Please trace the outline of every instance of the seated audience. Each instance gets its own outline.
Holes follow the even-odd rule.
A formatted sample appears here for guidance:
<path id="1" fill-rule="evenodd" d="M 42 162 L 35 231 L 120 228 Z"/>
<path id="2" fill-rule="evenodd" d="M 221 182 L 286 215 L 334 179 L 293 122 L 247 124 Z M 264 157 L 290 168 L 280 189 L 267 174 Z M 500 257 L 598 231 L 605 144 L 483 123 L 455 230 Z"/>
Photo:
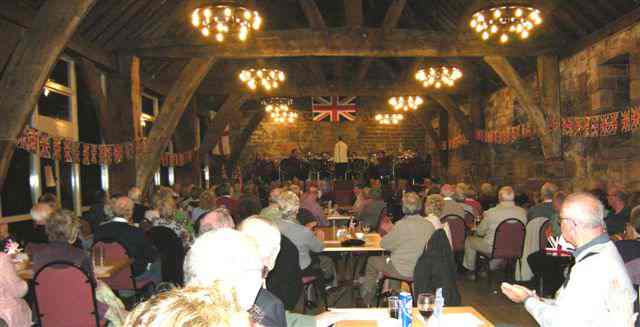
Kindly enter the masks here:
<path id="1" fill-rule="evenodd" d="M 303 194 L 300 199 L 300 208 L 304 208 L 310 212 L 318 223 L 319 226 L 329 226 L 329 222 L 325 216 L 323 209 L 318 202 L 319 196 L 318 189 L 315 185 L 311 185 L 308 187 L 308 191 Z"/>
<path id="2" fill-rule="evenodd" d="M 630 218 L 630 222 L 626 224 L 625 233 L 625 240 L 616 241 L 615 244 L 622 258 L 625 263 L 630 261 L 634 259 L 640 258 L 640 206 L 635 206 L 631 211 Z"/>
<path id="3" fill-rule="evenodd" d="M 231 188 L 229 184 L 223 183 L 215 188 L 215 193 L 217 198 L 216 203 L 217 207 L 223 206 L 229 210 L 236 224 L 238 224 L 237 209 L 238 209 L 237 205 L 237 201 L 231 197 Z"/>
<path id="4" fill-rule="evenodd" d="M 627 205 L 626 202 L 628 195 L 621 187 L 613 185 L 607 189 L 607 200 L 612 210 L 605 218 L 606 230 L 610 236 L 617 235 L 624 233 L 625 228 L 625 224 L 629 222 L 630 209 Z"/>
<path id="5" fill-rule="evenodd" d="M 373 304 L 378 277 L 382 273 L 402 279 L 412 279 L 416 262 L 422 253 L 435 228 L 428 220 L 421 216 L 422 202 L 420 198 L 416 193 L 410 192 L 406 192 L 402 199 L 402 210 L 405 216 L 395 224 L 389 233 L 383 237 L 380 243 L 381 247 L 390 252 L 390 260 L 385 256 L 373 256 L 368 258 L 366 269 L 366 274 L 361 289 L 361 295 L 365 303 L 369 305 Z"/>
<path id="6" fill-rule="evenodd" d="M 145 217 L 146 211 L 150 209 L 143 204 L 141 199 L 142 195 L 141 189 L 137 187 L 133 187 L 128 191 L 128 196 L 134 203 L 133 216 L 133 223 L 140 224 Z"/>
<path id="7" fill-rule="evenodd" d="M 443 228 L 448 238 L 450 246 L 452 242 L 451 233 L 448 223 L 441 224 L 441 213 L 444 207 L 444 199 L 441 195 L 437 194 L 433 194 L 426 197 L 424 203 L 424 211 L 425 219 L 428 221 L 437 229 Z"/>
<path id="8" fill-rule="evenodd" d="M 203 215 L 201 219 L 196 222 L 196 231 L 198 235 L 204 234 L 210 231 L 213 231 L 225 228 L 230 229 L 234 229 L 235 225 L 230 213 L 226 208 L 222 207 L 214 210 Z"/>
<path id="9" fill-rule="evenodd" d="M 451 214 L 457 215 L 464 219 L 465 213 L 464 207 L 453 198 L 455 195 L 455 189 L 451 184 L 446 184 L 441 187 L 441 194 L 444 198 L 444 207 L 442 211 L 442 215 L 441 218 Z"/>
<path id="10" fill-rule="evenodd" d="M 550 182 L 545 182 L 542 186 L 540 190 L 540 197 L 542 198 L 542 202 L 537 204 L 529 209 L 527 212 L 527 221 L 540 217 L 550 218 L 555 212 L 553 206 L 553 198 L 555 193 L 558 192 L 558 187 L 554 184 Z"/>
<path id="11" fill-rule="evenodd" d="M 215 282 L 208 285 L 200 286 L 190 286 L 157 294 L 150 299 L 138 305 L 127 317 L 123 327 L 145 327 L 149 326 L 160 327 L 176 327 L 180 326 L 199 327 L 252 327 L 253 324 L 248 313 L 240 307 L 236 300 L 232 289 L 222 287 L 219 283 Z"/>
<path id="12" fill-rule="evenodd" d="M 500 223 L 510 218 L 515 218 L 526 224 L 526 210 L 515 205 L 514 200 L 515 195 L 513 189 L 509 186 L 505 186 L 500 189 L 499 194 L 499 204 L 493 208 L 485 211 L 483 220 L 478 226 L 474 236 L 468 237 L 465 242 L 465 250 L 463 262 L 463 266 L 472 273 L 468 274 L 469 279 L 475 279 L 476 261 L 478 251 L 486 254 L 490 254 L 492 250 L 496 230 Z"/>
<path id="13" fill-rule="evenodd" d="M 108 202 L 108 198 L 106 192 L 100 190 L 95 192 L 94 197 L 94 202 L 89 211 L 84 214 L 82 218 L 88 222 L 91 228 L 91 231 L 94 232 L 99 225 L 104 222 L 110 219 L 107 213 Z"/>
<path id="14" fill-rule="evenodd" d="M 251 181 L 243 186 L 243 193 L 239 196 L 237 205 L 238 211 L 238 216 L 239 222 L 246 218 L 250 216 L 259 214 L 262 209 L 262 206 L 258 197 L 257 192 L 256 186 Z"/>
<path id="15" fill-rule="evenodd" d="M 166 197 L 158 199 L 159 202 L 155 205 L 159 212 L 159 217 L 150 219 L 151 226 L 162 226 L 171 229 L 182 241 L 184 248 L 188 249 L 193 241 L 193 234 L 188 226 L 184 225 L 184 221 L 177 221 L 176 214 L 178 210 L 175 200 L 171 197 Z"/>
<path id="16" fill-rule="evenodd" d="M 127 251 L 134 261 L 132 265 L 133 275 L 140 279 L 148 276 L 158 282 L 160 279 L 159 264 L 149 265 L 155 261 L 156 254 L 151 244 L 146 238 L 143 230 L 132 225 L 133 202 L 127 196 L 121 196 L 115 200 L 113 206 L 114 218 L 110 221 L 100 226 L 94 235 L 94 241 L 115 241 L 122 245 Z"/>
<path id="17" fill-rule="evenodd" d="M 481 203 L 475 199 L 476 193 L 474 189 L 471 185 L 467 184 L 461 183 L 460 188 L 460 194 L 464 199 L 464 203 L 474 209 L 472 212 L 475 217 L 480 216 L 483 212 Z"/>
<path id="18" fill-rule="evenodd" d="M 10 256 L 0 250 L 0 318 L 10 327 L 17 326 L 15 327 L 32 326 L 32 313 L 30 307 L 23 298 L 27 293 L 29 285 L 17 275 L 14 265 Z"/>
<path id="19" fill-rule="evenodd" d="M 191 213 L 191 220 L 195 223 L 198 218 L 203 214 L 212 210 L 216 208 L 216 198 L 214 193 L 209 191 L 205 191 L 200 194 L 198 206 L 193 209 Z"/>
<path id="20" fill-rule="evenodd" d="M 502 284 L 502 292 L 515 303 L 524 303 L 525 308 L 541 327 L 564 326 L 634 326 L 633 306 L 637 293 L 633 288 L 621 257 L 604 230 L 604 207 L 593 195 L 586 193 L 577 193 L 569 196 L 564 202 L 561 213 L 561 226 L 563 238 L 576 247 L 575 263 L 565 283 L 557 293 L 554 300 L 540 299 L 535 292 L 519 285 Z"/>
<path id="21" fill-rule="evenodd" d="M 357 183 L 354 186 L 353 191 L 355 198 L 354 204 L 353 204 L 352 208 L 352 212 L 356 215 L 360 213 L 364 206 L 367 200 L 367 194 L 365 194 L 365 189 L 369 189 L 365 187 L 361 184 Z"/>
<path id="22" fill-rule="evenodd" d="M 59 260 L 68 261 L 82 268 L 89 276 L 93 276 L 93 266 L 90 258 L 85 251 L 72 245 L 77 241 L 80 231 L 80 222 L 70 210 L 58 209 L 51 214 L 46 222 L 45 229 L 49 242 L 45 244 L 33 244 L 28 247 L 28 251 L 33 263 L 33 271 L 36 272 L 48 263 Z"/>
<path id="23" fill-rule="evenodd" d="M 386 206 L 386 202 L 382 198 L 382 193 L 380 189 L 373 189 L 365 188 L 364 193 L 368 195 L 370 199 L 366 201 L 360 213 L 355 216 L 361 222 L 370 226 L 371 230 L 375 230 L 379 226 L 381 213 Z"/>
<path id="24" fill-rule="evenodd" d="M 258 324 L 263 313 L 253 309 L 256 298 L 262 288 L 264 269 L 258 248 L 254 240 L 237 231 L 230 229 L 220 229 L 220 230 L 208 232 L 197 238 L 185 259 L 184 268 L 186 286 L 207 287 L 217 283 L 225 289 L 235 290 L 240 310 L 247 311 L 251 309 L 251 313 Z M 214 249 L 225 249 L 220 251 Z"/>
<path id="25" fill-rule="evenodd" d="M 284 191 L 280 188 L 276 187 L 270 191 L 269 196 L 269 202 L 268 206 L 263 209 L 260 213 L 261 217 L 274 221 L 275 221 L 281 218 L 281 212 L 279 207 L 277 203 L 277 199 L 280 194 Z"/>
<path id="26" fill-rule="evenodd" d="M 48 238 L 45 231 L 45 227 L 47 220 L 51 214 L 56 209 L 50 205 L 45 203 L 38 203 L 32 208 L 30 213 L 33 220 L 33 231 L 28 237 L 27 241 L 30 243 L 48 243 Z"/>
<path id="27" fill-rule="evenodd" d="M 482 205 L 483 211 L 485 211 L 497 205 L 497 200 L 495 191 L 493 186 L 489 183 L 483 183 L 480 188 L 480 192 L 479 201 Z"/>

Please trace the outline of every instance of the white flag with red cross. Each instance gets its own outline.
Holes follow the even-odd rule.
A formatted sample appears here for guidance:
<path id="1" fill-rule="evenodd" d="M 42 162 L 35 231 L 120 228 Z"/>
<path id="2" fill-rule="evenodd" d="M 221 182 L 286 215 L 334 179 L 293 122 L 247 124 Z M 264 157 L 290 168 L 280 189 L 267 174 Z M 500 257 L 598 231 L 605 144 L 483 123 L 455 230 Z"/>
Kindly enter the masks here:
<path id="1" fill-rule="evenodd" d="M 225 128 L 225 129 L 221 138 L 219 139 L 217 144 L 211 152 L 215 155 L 220 155 L 225 156 L 230 155 L 231 151 L 230 146 L 230 141 L 229 126 L 228 124 Z"/>

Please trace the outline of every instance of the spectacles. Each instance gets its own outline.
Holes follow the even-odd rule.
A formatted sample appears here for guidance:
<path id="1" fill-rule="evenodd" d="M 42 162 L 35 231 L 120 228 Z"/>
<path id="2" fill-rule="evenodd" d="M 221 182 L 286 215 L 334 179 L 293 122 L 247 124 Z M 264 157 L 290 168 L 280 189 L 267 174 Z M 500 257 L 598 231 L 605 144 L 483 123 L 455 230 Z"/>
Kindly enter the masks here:
<path id="1" fill-rule="evenodd" d="M 572 219 L 568 218 L 559 218 L 559 224 L 562 224 L 562 221 L 565 220 L 572 222 L 574 225 L 575 223 Z"/>

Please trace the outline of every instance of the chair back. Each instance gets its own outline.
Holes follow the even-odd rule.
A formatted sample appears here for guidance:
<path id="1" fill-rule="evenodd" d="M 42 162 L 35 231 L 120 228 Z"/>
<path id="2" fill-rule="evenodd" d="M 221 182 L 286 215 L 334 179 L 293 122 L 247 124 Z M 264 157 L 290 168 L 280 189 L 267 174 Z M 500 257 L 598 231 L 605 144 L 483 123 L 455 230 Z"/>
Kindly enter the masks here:
<path id="1" fill-rule="evenodd" d="M 174 231 L 169 228 L 162 226 L 155 226 L 148 230 L 147 234 L 156 249 L 160 252 L 162 267 L 162 280 L 165 282 L 170 282 L 178 285 L 182 285 L 184 280 L 183 266 L 185 255 L 185 251 L 181 239 L 176 235 Z"/>
<path id="2" fill-rule="evenodd" d="M 465 211 L 464 220 L 464 222 L 467 228 L 470 229 L 475 225 L 475 220 L 476 218 L 474 214 L 468 211 Z"/>
<path id="3" fill-rule="evenodd" d="M 65 326 L 74 327 L 99 326 L 99 320 L 95 295 L 95 283 L 84 270 L 68 261 L 54 261 L 42 267 L 34 276 L 34 290 L 39 321 L 41 327 L 58 326 Z"/>
<path id="4" fill-rule="evenodd" d="M 526 234 L 525 229 L 525 225 L 519 220 L 515 218 L 509 218 L 500 223 L 496 229 L 492 254 L 492 258 L 512 259 L 521 257 L 523 251 L 525 238 Z"/>
<path id="5" fill-rule="evenodd" d="M 464 219 L 458 215 L 451 214 L 443 217 L 441 220 L 442 223 L 448 223 L 451 234 L 453 251 L 456 252 L 463 251 L 466 237 L 467 231 L 466 223 Z"/>
<path id="6" fill-rule="evenodd" d="M 631 281 L 633 285 L 640 285 L 640 258 L 637 258 L 632 260 L 625 263 L 625 266 Z"/>
<path id="7" fill-rule="evenodd" d="M 101 279 L 114 290 L 136 290 L 135 278 L 134 278 L 131 265 L 124 268 L 115 273 L 110 278 Z M 127 252 L 125 247 L 116 241 L 100 240 L 93 245 L 92 249 L 100 245 L 104 250 L 104 257 L 106 262 L 116 260 L 129 259 L 130 257 Z"/>
<path id="8" fill-rule="evenodd" d="M 551 222 L 548 218 L 544 218 L 547 219 L 540 227 L 539 234 L 539 242 L 540 250 L 544 250 L 549 242 L 548 239 L 548 235 L 552 235 L 551 226 Z"/>

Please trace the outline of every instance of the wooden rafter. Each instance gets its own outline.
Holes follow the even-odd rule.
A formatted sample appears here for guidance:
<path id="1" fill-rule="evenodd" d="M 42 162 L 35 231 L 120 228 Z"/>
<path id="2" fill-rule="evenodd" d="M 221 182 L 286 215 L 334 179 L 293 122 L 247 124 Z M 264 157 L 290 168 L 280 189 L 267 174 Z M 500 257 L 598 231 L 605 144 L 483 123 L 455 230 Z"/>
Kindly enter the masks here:
<path id="1" fill-rule="evenodd" d="M 256 36 L 253 42 L 244 43 L 230 42 L 223 45 L 212 43 L 216 41 L 202 40 L 192 41 L 180 39 L 171 39 L 152 41 L 151 47 L 143 42 L 138 48 L 121 50 L 122 52 L 136 54 L 142 57 L 170 57 L 181 58 L 217 56 L 221 58 L 246 58 L 312 56 L 395 57 L 480 57 L 490 55 L 519 56 L 535 56 L 552 50 L 558 47 L 559 43 L 546 40 L 532 40 L 526 43 L 494 46 L 486 44 L 476 37 L 457 37 L 432 31 L 412 30 L 402 30 L 396 29 L 386 33 L 379 29 L 363 28 L 355 30 L 331 29 L 324 31 L 302 30 L 287 30 L 272 32 L 264 32 Z"/>
<path id="2" fill-rule="evenodd" d="M 244 127 L 240 135 L 232 142 L 231 147 L 231 153 L 228 166 L 230 171 L 234 171 L 236 165 L 242 154 L 242 152 L 249 141 L 253 133 L 258 127 L 264 118 L 265 114 L 263 110 L 258 110 L 252 114 L 248 122 Z"/>
<path id="3" fill-rule="evenodd" d="M 166 97 L 163 103 L 159 114 L 149 134 L 149 138 L 154 141 L 150 143 L 148 151 L 141 155 L 136 163 L 136 185 L 142 189 L 144 189 L 157 169 L 160 163 L 160 157 L 168 143 L 179 121 L 194 93 L 215 62 L 215 58 L 212 57 L 207 59 L 192 59 L 185 67 L 173 85 L 169 93 Z"/>
<path id="4" fill-rule="evenodd" d="M 321 13 L 315 1 L 313 0 L 299 0 L 299 3 L 308 21 L 311 28 L 315 30 L 325 30 L 327 27 L 325 23 Z"/>
<path id="5" fill-rule="evenodd" d="M 474 138 L 473 139 L 474 134 L 473 127 L 469 119 L 461 109 L 459 105 L 450 97 L 446 95 L 429 95 L 446 110 L 448 114 L 454 118 L 463 133 L 469 142 L 473 142 Z"/>
<path id="6" fill-rule="evenodd" d="M 344 5 L 345 9 L 346 18 L 348 27 L 355 28 L 363 26 L 364 17 L 363 10 L 363 5 L 362 0 L 343 0 Z"/>
<path id="7" fill-rule="evenodd" d="M 115 18 L 115 19 L 110 25 L 107 30 L 98 35 L 94 42 L 95 43 L 102 47 L 106 47 L 107 43 L 113 39 L 116 34 L 122 33 L 125 26 L 136 20 L 135 17 L 137 15 L 142 11 L 148 11 L 149 4 L 145 1 L 137 0 L 131 4 L 123 14 Z M 127 34 L 127 31 L 124 31 L 124 34 Z"/>
<path id="8" fill-rule="evenodd" d="M 558 158 L 561 154 L 561 139 L 548 133 L 548 128 L 544 113 L 540 107 L 535 101 L 531 88 L 527 87 L 526 82 L 521 78 L 517 72 L 505 57 L 493 56 L 484 58 L 485 62 L 494 69 L 508 87 L 513 90 L 516 96 L 526 112 L 530 122 L 534 124 L 535 130 L 540 137 L 544 158 Z"/>
<path id="9" fill-rule="evenodd" d="M 34 109 L 47 79 L 59 55 L 82 19 L 94 4 L 96 0 L 69 0 L 65 1 L 51 1 L 45 2 L 34 18 L 34 23 L 28 34 L 24 36 L 16 48 L 0 80 L 0 113 L 2 117 L 0 121 L 0 188 L 2 187 L 14 152 L 17 138 L 27 122 L 29 116 Z"/>
<path id="10" fill-rule="evenodd" d="M 200 158 L 204 160 L 213 149 L 223 135 L 226 125 L 240 114 L 240 109 L 242 106 L 249 98 L 246 94 L 230 94 L 225 101 L 217 111 L 213 119 L 209 124 L 203 141 L 200 147 L 199 154 Z"/>

